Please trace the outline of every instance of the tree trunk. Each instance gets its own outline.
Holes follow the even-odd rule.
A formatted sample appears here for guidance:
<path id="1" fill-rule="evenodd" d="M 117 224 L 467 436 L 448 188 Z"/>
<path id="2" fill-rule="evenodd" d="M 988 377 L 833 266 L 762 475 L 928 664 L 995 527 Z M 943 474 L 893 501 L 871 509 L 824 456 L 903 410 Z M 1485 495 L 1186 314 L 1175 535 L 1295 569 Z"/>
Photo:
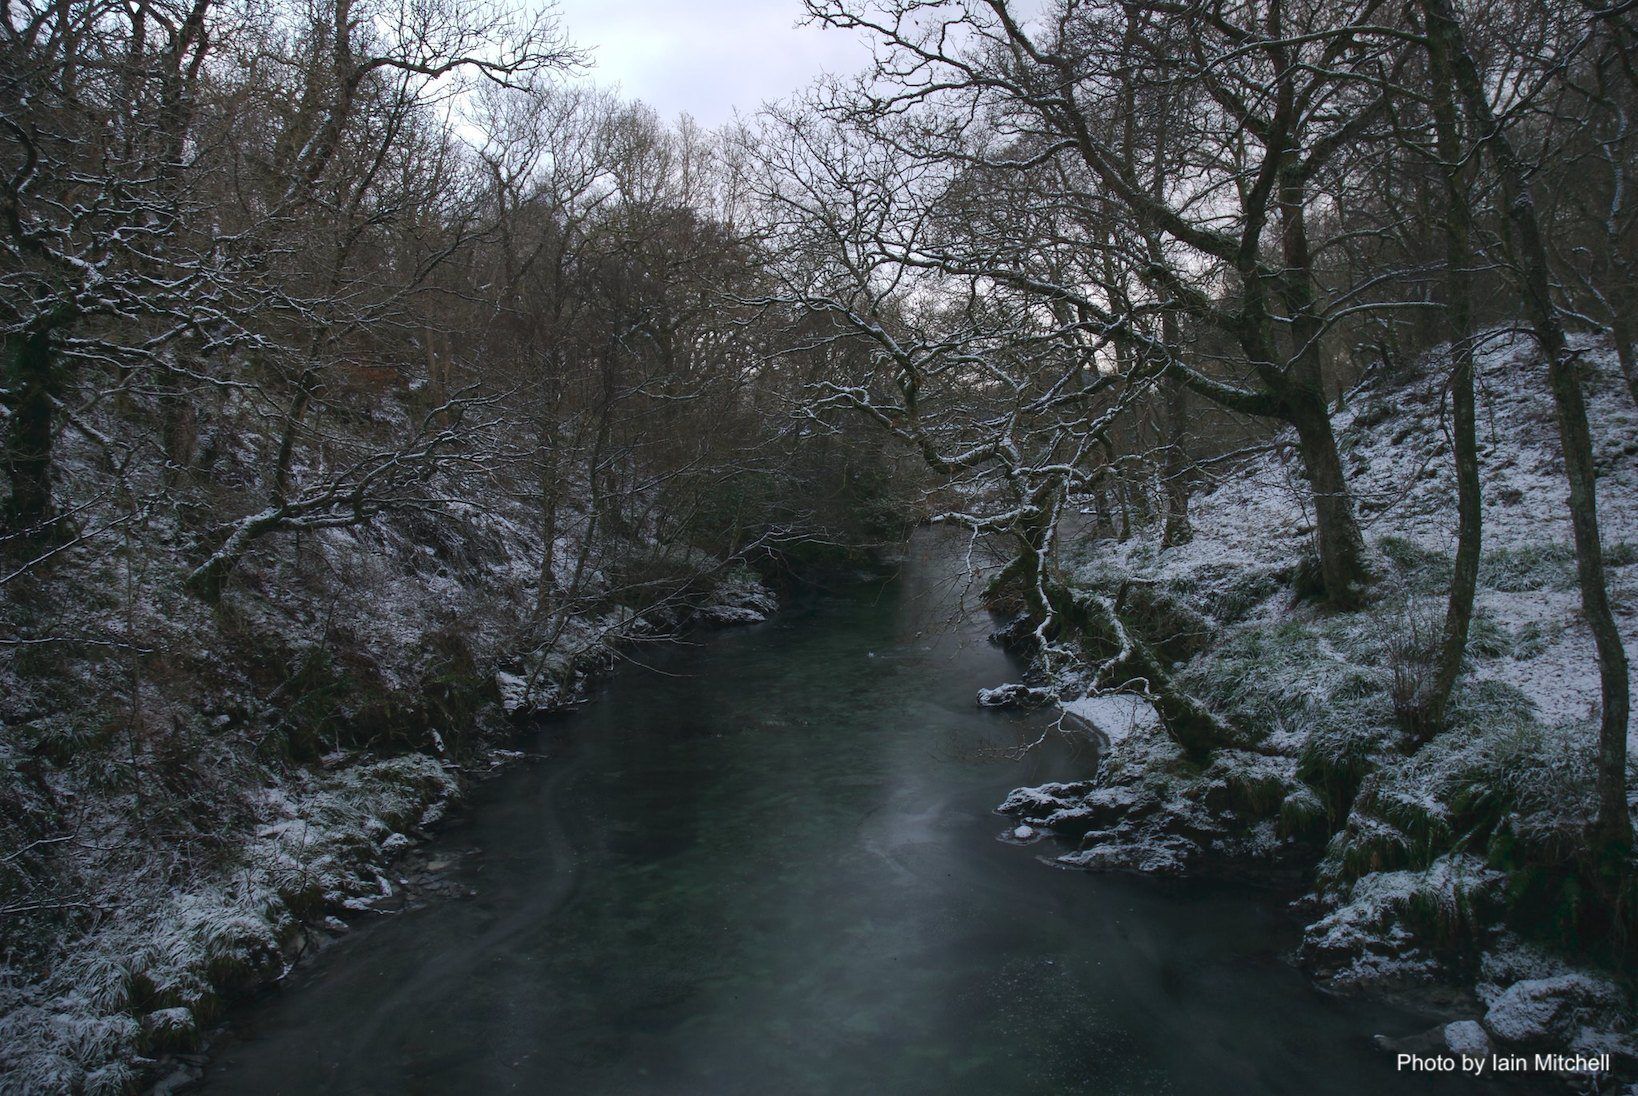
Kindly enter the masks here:
<path id="1" fill-rule="evenodd" d="M 1315 510 L 1315 539 L 1327 601 L 1338 609 L 1354 609 L 1363 603 L 1363 581 L 1366 576 L 1363 537 L 1355 518 L 1331 422 L 1322 398 L 1310 393 L 1303 393 L 1292 403 L 1290 419 L 1298 435 L 1299 451 L 1309 478 Z"/>
<path id="2" fill-rule="evenodd" d="M 7 511 L 13 528 L 22 531 L 39 524 L 48 516 L 51 506 L 50 480 L 53 436 L 52 369 L 53 350 L 50 329 L 40 329 L 9 340 L 11 384 L 10 404 L 11 420 L 4 450 L 4 463 L 11 490 Z"/>
<path id="3" fill-rule="evenodd" d="M 274 464 L 270 494 L 274 503 L 282 503 L 285 499 L 288 488 L 289 475 L 298 433 L 318 380 L 318 371 L 309 358 L 309 364 L 305 366 L 298 379 L 297 390 L 286 418 Z"/>
<path id="4" fill-rule="evenodd" d="M 1305 186 L 1293 162 L 1281 169 L 1278 202 L 1283 224 L 1281 248 L 1286 269 L 1278 287 L 1288 313 L 1292 353 L 1281 401 L 1290 406 L 1315 504 L 1316 538 L 1327 602 L 1337 609 L 1353 609 L 1363 604 L 1364 542 L 1354 514 L 1324 392 L 1322 349 L 1324 326 L 1316 308 L 1312 260 L 1306 229 Z"/>
<path id="5" fill-rule="evenodd" d="M 1547 256 L 1526 171 L 1507 133 L 1497 124 L 1477 66 L 1466 43 L 1451 0 L 1421 0 L 1432 30 L 1450 42 L 1452 68 L 1467 108 L 1498 169 L 1505 208 L 1513 232 L 1527 316 L 1547 364 L 1565 466 L 1582 607 L 1597 649 L 1602 698 L 1597 784 L 1599 807 L 1594 830 L 1610 863 L 1622 868 L 1634 838 L 1626 798 L 1627 734 L 1630 702 L 1627 658 L 1609 601 L 1597 514 L 1595 472 L 1586 405 L 1580 377 L 1581 368 L 1569 348 L 1554 302 Z"/>
<path id="6" fill-rule="evenodd" d="M 1118 601 L 1093 593 L 1078 595 L 1064 587 L 1052 586 L 1049 593 L 1058 615 L 1116 652 L 1100 664 L 1093 685 L 1095 690 L 1141 692 L 1154 706 L 1168 735 L 1194 759 L 1202 759 L 1218 748 L 1240 745 L 1240 734 L 1175 683 L 1160 656 L 1122 622 Z"/>
<path id="7" fill-rule="evenodd" d="M 1188 425 L 1188 388 L 1177 378 L 1169 373 L 1162 382 L 1164 395 L 1165 458 L 1163 464 L 1166 501 L 1166 512 L 1161 549 L 1184 545 L 1191 541 L 1193 535 L 1188 512 L 1190 489 L 1188 478 L 1190 469 L 1186 445 Z M 1180 350 L 1177 320 L 1173 314 L 1167 312 L 1162 319 L 1162 334 L 1168 349 L 1175 353 Z"/>
<path id="8" fill-rule="evenodd" d="M 1444 308 L 1451 361 L 1452 438 L 1457 487 L 1458 517 L 1457 543 L 1443 635 L 1432 680 L 1412 714 L 1412 732 L 1423 740 L 1443 729 L 1448 702 L 1461 669 L 1472 618 L 1482 538 L 1481 492 L 1476 437 L 1471 295 L 1471 211 L 1466 190 L 1455 89 L 1450 78 L 1450 46 L 1446 32 L 1429 34 L 1438 153 L 1445 182 L 1446 303 Z"/>

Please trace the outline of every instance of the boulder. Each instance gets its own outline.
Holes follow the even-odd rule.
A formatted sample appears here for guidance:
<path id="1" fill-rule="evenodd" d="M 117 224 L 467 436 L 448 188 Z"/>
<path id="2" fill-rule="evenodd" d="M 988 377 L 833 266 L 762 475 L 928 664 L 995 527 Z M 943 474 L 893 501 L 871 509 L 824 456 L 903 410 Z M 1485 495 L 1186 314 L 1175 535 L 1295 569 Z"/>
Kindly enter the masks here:
<path id="1" fill-rule="evenodd" d="M 1472 1020 L 1464 1020 L 1446 1024 L 1443 1030 L 1444 1044 L 1451 1053 L 1476 1058 L 1488 1058 L 1493 1051 L 1489 1036 L 1479 1022 Z"/>
<path id="2" fill-rule="evenodd" d="M 1553 977 L 1522 980 L 1513 984 L 1493 1000 L 1483 1020 L 1484 1028 L 1499 1042 L 1527 1046 L 1555 1045 L 1565 1043 L 1585 1018 L 1619 1008 L 1622 1003 L 1620 991 L 1611 984 L 1581 973 L 1569 973 Z"/>

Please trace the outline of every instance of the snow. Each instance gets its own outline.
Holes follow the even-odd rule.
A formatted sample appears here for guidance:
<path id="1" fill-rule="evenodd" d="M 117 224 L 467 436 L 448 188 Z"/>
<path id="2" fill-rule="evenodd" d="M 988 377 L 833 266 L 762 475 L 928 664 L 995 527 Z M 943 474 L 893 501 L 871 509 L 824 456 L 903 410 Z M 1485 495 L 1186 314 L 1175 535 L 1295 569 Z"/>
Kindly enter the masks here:
<path id="1" fill-rule="evenodd" d="M 1161 551 L 1156 527 L 1123 541 L 1063 535 L 1061 568 L 1071 584 L 1089 590 L 1152 589 L 1170 617 L 1208 634 L 1173 671 L 1176 683 L 1247 734 L 1252 750 L 1218 750 L 1204 769 L 1184 759 L 1141 697 L 1094 695 L 1059 702 L 1064 714 L 1095 726 L 1110 739 L 1095 780 L 1013 791 L 1002 811 L 1081 841 L 1062 863 L 1098 869 L 1180 872 L 1206 856 L 1319 865 L 1300 957 L 1308 969 L 1341 986 L 1463 975 L 1445 964 L 1447 936 L 1482 945 L 1484 1024 L 1501 1039 L 1531 1038 L 1550 1019 L 1556 1045 L 1622 1043 L 1625 1021 L 1594 1014 L 1616 998 L 1589 990 L 1598 977 L 1532 956 L 1484 918 L 1509 902 L 1508 875 L 1485 861 L 1485 842 L 1496 825 L 1533 856 L 1577 840 L 1591 813 L 1599 683 L 1593 643 L 1581 614 L 1556 426 L 1544 369 L 1531 340 L 1500 329 L 1485 336 L 1476 363 L 1484 538 L 1471 646 L 1450 712 L 1459 726 L 1419 749 L 1408 749 L 1391 702 L 1395 661 L 1410 634 L 1435 635 L 1442 620 L 1455 534 L 1455 490 L 1439 355 L 1411 376 L 1371 379 L 1348 395 L 1333 421 L 1376 577 L 1366 611 L 1336 614 L 1297 599 L 1291 581 L 1313 539 L 1308 494 L 1288 435 L 1275 437 L 1266 451 L 1213 471 L 1214 479 L 1191 500 L 1192 542 Z M 1638 650 L 1638 416 L 1607 344 L 1582 336 L 1573 343 L 1587 365 L 1600 520 L 1612 601 L 1628 651 Z M 1486 1033 L 1472 1020 L 1451 1025 L 1446 1039 L 1477 1046 Z M 1054 683 L 1065 697 L 1077 695 L 1077 672 L 1070 667 Z M 1328 799 L 1340 787 L 1349 812 L 1338 820 Z M 1498 800 L 1508 813 L 1500 822 L 1481 813 Z"/>
<path id="2" fill-rule="evenodd" d="M 1477 616 L 1496 624 L 1511 639 L 1528 632 L 1539 649 L 1478 662 L 1473 677 L 1518 685 L 1546 723 L 1585 721 L 1598 704 L 1599 688 L 1591 639 L 1579 617 L 1565 484 L 1544 369 L 1531 339 L 1499 330 L 1484 339 L 1477 361 L 1484 548 Z M 1216 483 L 1190 503 L 1196 536 L 1190 544 L 1157 553 L 1148 536 L 1119 545 L 1091 541 L 1070 561 L 1090 580 L 1113 574 L 1136 574 L 1194 592 L 1202 605 L 1233 598 L 1260 578 L 1292 567 L 1312 525 L 1295 457 L 1283 449 L 1218 472 Z M 1395 539 L 1448 561 L 1454 548 L 1454 485 L 1437 370 L 1392 385 L 1370 382 L 1353 392 L 1334 422 L 1364 531 L 1374 547 Z M 1630 650 L 1638 646 L 1638 412 L 1622 386 L 1612 349 L 1589 336 L 1573 340 L 1594 376 L 1588 402 L 1595 438 L 1600 520 L 1619 625 Z M 1252 619 L 1283 615 L 1290 609 L 1281 582 L 1251 610 Z M 1442 587 L 1408 592 L 1425 609 L 1442 610 Z"/>
<path id="3" fill-rule="evenodd" d="M 1492 1052 L 1492 1046 L 1488 1034 L 1478 1022 L 1470 1020 L 1450 1022 L 1442 1029 L 1445 1045 L 1451 1053 L 1476 1058 L 1488 1058 Z"/>
<path id="4" fill-rule="evenodd" d="M 575 705 L 624 644 L 676 633 L 698 603 L 721 622 L 763 620 L 778 604 L 752 571 L 696 552 L 677 567 L 680 586 L 650 617 L 622 603 L 603 577 L 627 558 L 660 554 L 651 528 L 604 534 L 586 550 L 588 583 L 570 590 L 589 520 L 572 502 L 584 485 L 564 483 L 552 586 L 543 600 L 536 585 L 546 548 L 530 486 L 442 470 L 427 477 L 426 496 L 451 500 L 442 516 L 410 511 L 358 527 L 318 529 L 256 542 L 216 607 L 183 592 L 185 574 L 209 552 L 189 544 L 202 533 L 163 507 L 147 515 L 135 560 L 96 544 L 58 557 L 54 570 L 29 579 L 46 614 L 0 596 L 0 630 L 115 639 L 157 653 L 131 688 L 125 647 L 71 643 L 37 648 L 53 660 L 49 674 L 21 666 L 22 645 L 0 648 L 0 780 L 0 846 L 26 854 L 0 864 L 5 897 L 66 899 L 71 909 L 28 919 L 22 947 L 0 956 L 0 1090 L 125 1092 L 145 1081 L 143 1049 L 160 1034 L 191 1049 L 200 1018 L 216 1016 L 224 993 L 279 976 L 302 950 L 308 924 L 340 933 L 349 920 L 405 900 L 389 864 L 443 817 L 461 790 L 460 764 L 481 772 L 513 729 L 505 717 Z M 87 528 L 121 515 L 100 501 L 124 491 L 157 498 L 170 490 L 162 464 L 133 461 L 121 483 L 110 482 L 101 454 L 73 429 L 57 443 L 56 487 L 65 508 L 81 507 Z M 260 500 L 258 429 L 234 430 L 233 416 L 260 413 L 248 402 L 221 410 L 213 486 Z M 112 750 L 83 748 L 105 736 Z M 472 697 L 446 706 L 452 689 Z"/>
<path id="5" fill-rule="evenodd" d="M 1621 1007 L 1625 996 L 1609 982 L 1579 973 L 1569 973 L 1550 978 L 1523 980 L 1512 985 L 1492 1002 L 1484 1017 L 1484 1027 L 1501 1042 L 1519 1044 L 1546 1044 L 1562 1038 L 1578 1027 L 1580 1016 Z"/>
<path id="6" fill-rule="evenodd" d="M 708 603 L 695 611 L 694 618 L 703 623 L 719 626 L 729 626 L 761 623 L 779 608 L 777 600 L 772 593 L 749 568 L 738 566 L 728 570 L 715 587 Z"/>
<path id="7" fill-rule="evenodd" d="M 1160 717 L 1150 702 L 1142 697 L 1129 694 L 1099 694 L 1068 701 L 1061 701 L 1060 706 L 1066 714 L 1089 723 L 1113 743 L 1121 742 L 1135 732 L 1152 730 L 1161 727 Z"/>
<path id="8" fill-rule="evenodd" d="M 1006 683 L 992 688 L 982 688 L 977 692 L 976 699 L 979 706 L 993 708 L 1011 708 L 1034 709 L 1052 701 L 1053 693 L 1050 689 L 1039 688 L 1017 683 Z"/>

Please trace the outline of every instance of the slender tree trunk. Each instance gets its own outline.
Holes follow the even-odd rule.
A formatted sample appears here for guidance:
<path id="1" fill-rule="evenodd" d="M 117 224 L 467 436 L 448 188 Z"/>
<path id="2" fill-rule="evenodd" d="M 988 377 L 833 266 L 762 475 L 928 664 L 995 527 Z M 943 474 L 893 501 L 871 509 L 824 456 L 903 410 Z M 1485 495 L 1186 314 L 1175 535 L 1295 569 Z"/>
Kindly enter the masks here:
<path id="1" fill-rule="evenodd" d="M 1632 846 L 1632 828 L 1626 797 L 1627 736 L 1630 702 L 1627 658 L 1609 601 L 1597 513 L 1595 474 L 1588 417 L 1578 361 L 1568 347 L 1562 324 L 1552 298 L 1549 265 L 1527 172 L 1508 135 L 1496 122 L 1477 66 L 1467 46 L 1451 0 L 1421 0 L 1433 34 L 1442 34 L 1449 44 L 1453 72 L 1467 108 L 1498 169 L 1505 208 L 1513 233 L 1527 316 L 1547 364 L 1564 459 L 1582 605 L 1597 651 L 1602 698 L 1597 780 L 1599 806 L 1595 829 L 1611 862 L 1620 865 Z"/>
<path id="2" fill-rule="evenodd" d="M 159 397 L 162 423 L 162 445 L 172 471 L 188 468 L 196 458 L 198 437 L 198 412 L 195 404 L 182 389 L 183 380 L 181 374 L 172 370 L 167 370 L 161 381 L 164 387 Z"/>
<path id="3" fill-rule="evenodd" d="M 1162 383 L 1164 397 L 1165 451 L 1163 474 L 1165 482 L 1166 512 L 1161 548 L 1181 546 L 1190 542 L 1193 536 L 1188 510 L 1190 491 L 1188 479 L 1190 468 L 1186 446 L 1189 413 L 1187 387 L 1176 377 L 1167 374 Z M 1161 321 L 1163 338 L 1172 353 L 1180 351 L 1176 317 L 1168 312 Z"/>
<path id="4" fill-rule="evenodd" d="M 1094 529 L 1095 535 L 1112 534 L 1114 527 L 1108 499 L 1108 491 L 1100 484 L 1096 489 L 1094 495 Z"/>
<path id="5" fill-rule="evenodd" d="M 1309 475 L 1315 507 L 1317 546 L 1327 601 L 1339 610 L 1360 607 L 1366 573 L 1363 538 L 1356 520 L 1336 442 L 1323 385 L 1322 346 L 1324 327 L 1316 309 L 1311 256 L 1306 230 L 1305 187 L 1292 167 L 1282 170 L 1278 201 L 1283 225 L 1281 247 L 1286 269 L 1278 286 L 1290 321 L 1292 353 L 1283 401 L 1292 411 L 1291 421 L 1299 436 L 1300 451 Z"/>
<path id="6" fill-rule="evenodd" d="M 1471 211 L 1466 190 L 1455 87 L 1451 84 L 1449 43 L 1445 34 L 1430 34 L 1429 51 L 1434 82 L 1434 107 L 1438 152 L 1445 184 L 1446 301 L 1444 310 L 1451 363 L 1452 436 L 1457 488 L 1458 516 L 1457 544 L 1442 640 L 1433 678 L 1412 716 L 1414 734 L 1426 739 L 1444 727 L 1447 705 L 1462 666 L 1473 612 L 1482 536 L 1481 494 L 1476 435 L 1471 296 Z"/>
<path id="7" fill-rule="evenodd" d="M 10 483 L 9 516 L 15 529 L 22 530 L 36 525 L 46 518 L 51 508 L 51 473 L 53 436 L 52 369 L 54 353 L 50 328 L 35 330 L 8 341 L 11 420 L 3 453 L 5 470 Z"/>
<path id="8" fill-rule="evenodd" d="M 1299 452 L 1309 477 L 1315 512 L 1315 536 L 1323 583 L 1329 603 L 1339 609 L 1355 609 L 1363 603 L 1364 541 L 1354 514 L 1330 418 L 1322 398 L 1312 393 L 1300 393 L 1291 405 L 1290 420 L 1298 435 Z"/>
<path id="9" fill-rule="evenodd" d="M 283 502 L 288 491 L 290 470 L 297 438 L 306 412 L 318 381 L 318 369 L 310 364 L 305 366 L 298 379 L 297 390 L 286 418 L 275 460 L 271 496 L 275 502 Z"/>

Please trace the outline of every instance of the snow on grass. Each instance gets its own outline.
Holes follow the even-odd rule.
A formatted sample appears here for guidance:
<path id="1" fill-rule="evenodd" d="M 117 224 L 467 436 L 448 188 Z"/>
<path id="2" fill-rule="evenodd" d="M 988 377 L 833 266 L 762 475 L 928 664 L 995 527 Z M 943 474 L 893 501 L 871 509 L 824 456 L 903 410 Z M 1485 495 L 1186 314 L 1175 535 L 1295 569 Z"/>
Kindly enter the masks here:
<path id="1" fill-rule="evenodd" d="M 621 643 L 671 632 L 699 597 L 744 621 L 776 607 L 752 572 L 695 552 L 645 594 L 686 593 L 649 620 L 604 578 L 620 562 L 654 555 L 650 533 L 605 534 L 586 554 L 585 583 L 572 588 L 588 521 L 570 500 L 560 514 L 549 598 L 567 617 L 560 628 L 534 628 L 545 541 L 529 487 L 435 473 L 426 495 L 448 500 L 444 514 L 408 510 L 365 525 L 268 537 L 240 563 L 220 603 L 211 607 L 181 590 L 190 554 L 204 551 L 209 535 L 160 507 L 122 548 L 83 547 L 7 588 L 0 600 L 0 629 L 53 638 L 38 645 L 0 645 L 0 929 L 0 1092 L 130 1091 L 157 1052 L 193 1049 L 228 997 L 281 972 L 303 945 L 305 923 L 340 925 L 394 891 L 384 866 L 445 811 L 456 791 L 455 764 L 478 762 L 511 728 L 502 714 L 573 705 Z M 127 484 L 113 484 L 101 456 L 70 430 L 58 446 L 58 496 L 68 509 L 83 502 L 86 527 L 124 516 L 95 499 L 169 492 L 163 466 L 133 462 Z M 222 426 L 212 487 L 255 496 L 264 457 L 245 441 L 258 432 Z"/>
<path id="2" fill-rule="evenodd" d="M 1518 684 L 1545 723 L 1585 719 L 1600 695 L 1591 639 L 1580 619 L 1562 465 L 1543 365 L 1530 339 L 1497 332 L 1487 338 L 1478 360 L 1478 415 L 1484 519 L 1479 618 L 1495 625 L 1514 649 L 1504 656 L 1475 663 L 1473 676 Z M 1221 623 L 1289 616 L 1293 609 L 1285 577 L 1297 564 L 1313 530 L 1298 462 L 1288 447 L 1218 474 L 1217 482 L 1190 503 L 1196 535 L 1190 544 L 1157 552 L 1153 533 L 1122 544 L 1084 539 L 1067 562 L 1091 580 L 1119 574 L 1143 577 L 1187 594 L 1191 603 Z M 1371 382 L 1354 391 L 1334 421 L 1362 524 L 1373 548 L 1403 542 L 1442 562 L 1454 553 L 1455 491 L 1440 378 L 1436 368 L 1399 383 Z M 1618 621 L 1629 648 L 1638 646 L 1638 412 L 1622 387 L 1612 350 L 1585 336 L 1575 342 L 1590 370 L 1589 406 L 1595 438 L 1600 518 Z M 1404 594 L 1437 605 L 1443 600 L 1442 582 L 1434 581 Z M 1383 569 L 1390 585 L 1400 579 L 1390 561 Z"/>
<path id="3" fill-rule="evenodd" d="M 1300 599 L 1293 588 L 1313 538 L 1306 488 L 1289 436 L 1277 436 L 1267 452 L 1226 467 L 1191 501 L 1192 542 L 1162 551 L 1154 528 L 1124 541 L 1065 536 L 1064 571 L 1073 585 L 1147 590 L 1163 611 L 1132 618 L 1153 631 L 1189 627 L 1189 636 L 1145 635 L 1186 651 L 1173 669 L 1181 686 L 1250 736 L 1255 752 L 1220 750 L 1206 767 L 1188 763 L 1152 725 L 1114 733 L 1095 780 L 1012 793 L 1002 810 L 1080 841 L 1063 861 L 1089 867 L 1176 872 L 1207 854 L 1276 859 L 1300 847 L 1318 868 L 1317 915 L 1302 948 L 1309 967 L 1344 984 L 1445 974 L 1442 956 L 1454 948 L 1493 947 L 1494 920 L 1509 899 L 1507 863 L 1553 863 L 1578 841 L 1592 810 L 1599 685 L 1593 645 L 1580 611 L 1561 457 L 1544 367 L 1529 339 L 1498 331 L 1486 337 L 1477 362 L 1484 545 L 1466 668 L 1452 702 L 1453 729 L 1419 750 L 1409 750 L 1392 708 L 1393 666 L 1416 636 L 1438 636 L 1455 544 L 1455 491 L 1441 363 L 1436 354 L 1412 376 L 1372 379 L 1351 393 L 1333 421 L 1375 572 L 1372 604 L 1366 611 L 1339 615 Z M 1581 337 L 1598 475 L 1598 505 L 1613 604 L 1629 651 L 1638 650 L 1638 417 L 1607 345 Z M 1108 697 L 1080 701 L 1092 723 L 1120 723 Z M 1493 993 L 1544 974 L 1516 970 Z"/>
<path id="4" fill-rule="evenodd" d="M 368 909 L 355 900 L 380 893 L 381 867 L 428 807 L 458 794 L 455 776 L 433 759 L 414 754 L 356 765 L 335 774 L 301 773 L 250 795 L 261 824 L 230 864 L 178 892 L 159 879 L 136 875 L 112 883 L 110 916 L 63 954 L 45 978 L 0 965 L 0 1092 L 125 1091 L 136 1078 L 141 1055 L 195 1047 L 201 1026 L 218 1016 L 226 998 L 283 973 L 302 918 L 317 909 Z"/>

